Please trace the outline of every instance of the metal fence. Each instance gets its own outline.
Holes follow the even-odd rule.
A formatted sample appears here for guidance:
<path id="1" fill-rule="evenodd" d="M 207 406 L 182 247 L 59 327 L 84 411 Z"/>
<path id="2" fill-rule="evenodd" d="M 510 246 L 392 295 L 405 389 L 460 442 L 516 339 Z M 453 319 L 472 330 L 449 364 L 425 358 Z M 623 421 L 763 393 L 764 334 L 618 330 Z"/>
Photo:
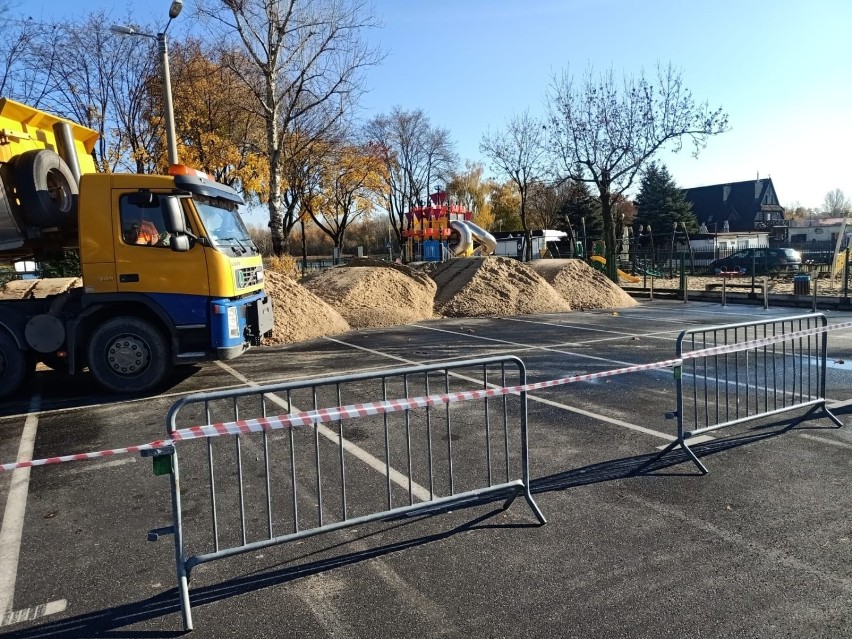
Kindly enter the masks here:
<path id="1" fill-rule="evenodd" d="M 172 526 L 151 532 L 151 539 L 166 533 L 174 533 L 178 585 L 185 629 L 193 629 L 188 584 L 192 568 L 207 562 L 369 522 L 440 512 L 452 506 L 505 499 L 504 509 L 522 494 L 541 525 L 546 521 L 530 493 L 527 430 L 527 400 L 525 392 L 449 405 L 432 399 L 421 408 L 412 407 L 389 414 L 363 410 L 357 419 L 339 419 L 329 423 L 244 434 L 239 429 L 253 419 L 267 424 L 267 414 L 281 414 L 381 400 L 409 407 L 406 398 L 527 384 L 524 363 L 516 357 L 496 357 L 192 395 L 173 404 L 168 416 L 168 432 L 175 445 L 158 451 L 158 461 L 171 476 Z M 199 425 L 211 425 L 232 435 L 181 441 L 181 432 L 203 432 Z"/>
<path id="2" fill-rule="evenodd" d="M 809 409 L 797 422 L 806 419 L 819 409 L 839 427 L 843 423 L 826 407 L 827 332 L 801 336 L 801 332 L 826 326 L 828 321 L 823 314 L 815 313 L 779 319 L 689 329 L 680 333 L 676 345 L 676 357 L 685 361 L 675 369 L 677 411 L 672 417 L 677 417 L 678 437 L 660 455 L 680 446 L 704 474 L 708 471 L 688 445 L 688 439 L 736 424 L 800 409 Z M 704 349 L 713 349 L 710 354 L 700 354 Z M 755 342 L 753 347 L 743 345 Z"/>

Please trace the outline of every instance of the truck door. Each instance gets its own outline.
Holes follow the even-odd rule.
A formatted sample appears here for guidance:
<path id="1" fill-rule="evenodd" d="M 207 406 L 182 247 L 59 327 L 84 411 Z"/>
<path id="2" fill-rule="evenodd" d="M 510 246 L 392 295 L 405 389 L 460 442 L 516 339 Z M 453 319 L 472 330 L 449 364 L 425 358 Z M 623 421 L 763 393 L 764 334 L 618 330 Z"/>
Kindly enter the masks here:
<path id="1" fill-rule="evenodd" d="M 209 286 L 206 262 L 203 248 L 199 243 L 183 253 L 170 250 L 170 238 L 165 229 L 158 194 L 113 190 L 113 209 L 120 213 L 114 218 L 115 230 L 115 252 L 117 288 L 119 292 L 131 292 L 169 296 L 173 302 L 205 306 L 209 293 Z M 172 296 L 196 296 L 197 300 L 181 300 Z M 198 233 L 187 220 L 187 228 Z"/>

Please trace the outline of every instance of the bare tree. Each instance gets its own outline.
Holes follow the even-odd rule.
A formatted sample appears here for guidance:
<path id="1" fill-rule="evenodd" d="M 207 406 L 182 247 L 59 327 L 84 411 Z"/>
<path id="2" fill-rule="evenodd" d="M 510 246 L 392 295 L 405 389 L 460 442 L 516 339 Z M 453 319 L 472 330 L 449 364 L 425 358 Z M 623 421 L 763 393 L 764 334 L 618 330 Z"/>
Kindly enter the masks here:
<path id="1" fill-rule="evenodd" d="M 0 95 L 21 101 L 36 106 L 44 93 L 44 86 L 37 81 L 35 69 L 31 63 L 31 49 L 41 25 L 30 20 L 13 20 L 9 14 L 9 4 L 3 2 L 0 6 Z"/>
<path id="2" fill-rule="evenodd" d="M 841 189 L 837 188 L 826 194 L 823 202 L 824 216 L 829 218 L 838 217 L 847 217 L 852 211 L 852 204 L 848 198 Z"/>
<path id="3" fill-rule="evenodd" d="M 563 208 L 565 204 L 568 183 L 553 185 L 542 182 L 536 182 L 531 184 L 528 190 L 527 216 L 531 227 L 541 229 L 555 229 L 560 227 L 564 221 Z"/>
<path id="4" fill-rule="evenodd" d="M 545 170 L 546 149 L 544 144 L 545 138 L 542 124 L 526 112 L 513 116 L 507 124 L 505 129 L 494 132 L 489 131 L 484 134 L 480 144 L 480 150 L 490 159 L 493 169 L 502 175 L 509 178 L 516 188 L 520 197 L 520 217 L 526 241 L 525 255 L 527 260 L 531 259 L 531 244 L 527 214 L 527 206 L 532 185 L 541 180 Z"/>
<path id="5" fill-rule="evenodd" d="M 406 227 L 405 213 L 426 200 L 433 185 L 448 183 L 458 158 L 448 130 L 433 126 L 423 110 L 405 111 L 398 106 L 388 115 L 381 115 L 374 118 L 367 124 L 366 135 L 375 152 L 385 165 L 383 197 L 385 206 L 398 241 L 402 244 L 402 232 Z"/>
<path id="6" fill-rule="evenodd" d="M 287 249 L 282 217 L 283 193 L 282 141 L 289 132 L 308 129 L 300 125 L 301 120 L 322 113 L 326 127 L 332 127 L 341 120 L 363 91 L 362 71 L 380 61 L 379 51 L 364 42 L 362 35 L 365 30 L 378 25 L 366 0 L 221 0 L 216 3 L 196 2 L 198 13 L 224 28 L 224 38 L 237 38 L 244 48 L 248 59 L 256 72 L 242 75 L 255 98 L 266 127 L 266 144 L 269 162 L 269 220 L 275 253 L 281 255 Z M 323 127 L 310 127 L 321 135 Z"/>
<path id="7" fill-rule="evenodd" d="M 684 88 L 681 72 L 669 65 L 657 69 L 656 77 L 651 81 L 642 74 L 637 78 L 625 76 L 621 84 L 617 83 L 612 70 L 595 77 L 590 69 L 579 87 L 567 72 L 554 80 L 549 93 L 549 142 L 564 177 L 596 185 L 603 219 L 608 275 L 616 282 L 616 227 L 613 215 L 613 200 L 629 189 L 643 165 L 670 141 L 674 152 L 682 149 L 684 138 L 692 140 L 695 155 L 706 145 L 708 137 L 728 130 L 728 116 L 721 108 L 712 111 L 706 102 L 697 105 L 689 89 Z"/>
<path id="8" fill-rule="evenodd" d="M 156 76 L 156 56 L 151 45 L 139 38 L 118 37 L 103 28 L 111 19 L 104 11 L 86 15 L 78 22 L 59 22 L 55 24 L 41 24 L 29 43 L 27 55 L 34 85 L 45 87 L 36 105 L 68 118 L 96 131 L 99 137 L 95 151 L 95 163 L 102 170 L 114 170 L 120 166 L 136 166 L 137 151 L 128 142 L 134 131 L 122 115 L 147 103 L 146 84 Z M 139 127 L 149 127 L 139 118 L 134 123 Z"/>

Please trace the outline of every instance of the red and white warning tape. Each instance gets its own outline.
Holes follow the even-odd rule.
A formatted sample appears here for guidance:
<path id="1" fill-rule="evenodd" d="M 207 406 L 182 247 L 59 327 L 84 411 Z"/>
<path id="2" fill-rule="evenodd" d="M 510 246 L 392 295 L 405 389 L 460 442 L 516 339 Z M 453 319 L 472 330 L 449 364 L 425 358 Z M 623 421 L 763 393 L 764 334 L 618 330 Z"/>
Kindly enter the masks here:
<path id="1" fill-rule="evenodd" d="M 121 448 L 99 451 L 84 453 L 72 454 L 5 464 L 0 465 L 0 472 L 12 470 L 19 468 L 27 468 L 68 462 L 73 461 L 80 461 L 103 458 L 112 456 L 135 453 L 145 450 L 149 450 L 156 449 L 171 443 L 171 440 L 161 440 L 145 444 L 132 446 Z"/>
<path id="2" fill-rule="evenodd" d="M 175 431 L 170 438 L 139 445 L 102 451 L 75 454 L 18 462 L 0 464 L 0 472 L 10 471 L 15 469 L 95 459 L 156 449 L 181 441 L 222 436 L 252 433 L 312 425 L 340 420 L 398 412 L 407 410 L 514 394 L 630 373 L 681 366 L 685 360 L 743 351 L 840 329 L 852 328 L 852 321 L 776 335 L 740 343 L 710 347 L 686 353 L 679 359 L 672 359 L 587 374 L 566 377 L 523 385 L 483 389 L 402 399 L 389 400 L 319 409 L 269 417 L 197 426 Z"/>
<path id="3" fill-rule="evenodd" d="M 647 364 L 637 365 L 595 373 L 579 375 L 529 384 L 424 396 L 319 409 L 277 416 L 197 426 L 175 431 L 171 436 L 172 441 L 185 441 L 193 439 L 258 432 L 310 425 L 340 420 L 384 414 L 408 410 L 513 394 L 629 373 L 671 367 L 681 364 L 682 360 L 674 359 Z"/>
<path id="4" fill-rule="evenodd" d="M 787 333 L 781 333 L 744 342 L 708 347 L 682 354 L 682 359 L 693 359 L 728 353 L 746 351 L 761 347 L 783 342 L 787 342 L 836 330 L 852 328 L 852 322 L 845 322 L 824 326 L 820 326 Z"/>

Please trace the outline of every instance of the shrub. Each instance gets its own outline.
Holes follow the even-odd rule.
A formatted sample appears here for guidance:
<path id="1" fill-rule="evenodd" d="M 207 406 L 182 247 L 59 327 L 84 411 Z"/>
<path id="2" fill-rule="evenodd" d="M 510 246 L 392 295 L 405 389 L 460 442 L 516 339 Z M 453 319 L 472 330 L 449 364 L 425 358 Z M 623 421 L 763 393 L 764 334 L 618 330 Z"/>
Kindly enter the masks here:
<path id="1" fill-rule="evenodd" d="M 281 256 L 272 256 L 264 259 L 264 269 L 281 274 L 295 281 L 300 277 L 300 271 L 296 260 L 293 256 L 287 255 Z"/>

